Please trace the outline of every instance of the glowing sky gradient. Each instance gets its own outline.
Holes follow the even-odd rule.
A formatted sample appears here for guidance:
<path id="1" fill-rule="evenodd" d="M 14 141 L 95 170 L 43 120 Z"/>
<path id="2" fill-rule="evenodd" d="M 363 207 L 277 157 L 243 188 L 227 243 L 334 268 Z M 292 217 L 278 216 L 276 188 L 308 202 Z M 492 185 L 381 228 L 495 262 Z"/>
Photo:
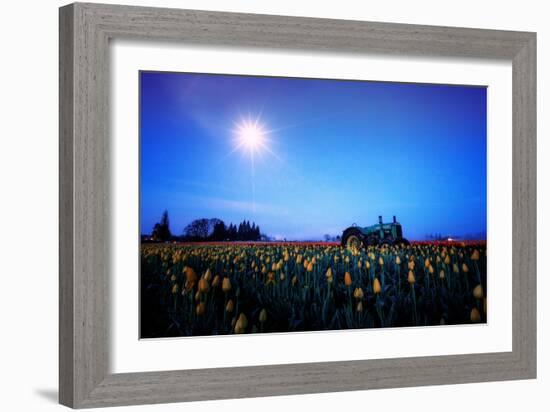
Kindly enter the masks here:
<path id="1" fill-rule="evenodd" d="M 374 82 L 147 72 L 140 72 L 141 194 L 141 233 L 148 234 L 166 208 L 169 212 L 172 232 L 179 236 L 187 224 L 197 218 L 219 218 L 235 224 L 245 219 L 258 223 L 263 232 L 271 236 L 296 240 L 320 240 L 324 234 L 336 235 L 351 224 L 372 225 L 381 214 L 388 222 L 394 214 L 403 225 L 404 237 L 423 240 L 430 233 L 461 235 L 485 233 L 486 229 L 486 88 L 475 87 Z M 250 146 L 237 147 L 235 131 L 241 121 L 260 118 L 265 137 L 264 148 L 258 147 L 252 163 Z"/>

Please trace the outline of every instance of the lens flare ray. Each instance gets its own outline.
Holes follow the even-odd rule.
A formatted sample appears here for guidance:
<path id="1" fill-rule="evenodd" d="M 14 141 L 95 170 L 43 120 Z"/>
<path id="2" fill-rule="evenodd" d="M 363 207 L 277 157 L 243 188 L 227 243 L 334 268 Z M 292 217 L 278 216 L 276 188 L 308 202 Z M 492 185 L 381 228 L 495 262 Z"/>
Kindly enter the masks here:
<path id="1" fill-rule="evenodd" d="M 234 128 L 232 132 L 234 139 L 234 148 L 228 153 L 230 154 L 239 150 L 248 154 L 250 162 L 250 170 L 252 197 L 252 208 L 254 214 L 256 212 L 255 191 L 255 179 L 256 175 L 255 164 L 255 158 L 260 156 L 264 153 L 267 153 L 279 160 L 280 159 L 273 151 L 270 147 L 271 140 L 267 136 L 272 132 L 266 129 L 260 118 L 261 113 L 253 119 L 250 115 L 246 118 L 241 117 L 239 121 L 234 123 Z"/>

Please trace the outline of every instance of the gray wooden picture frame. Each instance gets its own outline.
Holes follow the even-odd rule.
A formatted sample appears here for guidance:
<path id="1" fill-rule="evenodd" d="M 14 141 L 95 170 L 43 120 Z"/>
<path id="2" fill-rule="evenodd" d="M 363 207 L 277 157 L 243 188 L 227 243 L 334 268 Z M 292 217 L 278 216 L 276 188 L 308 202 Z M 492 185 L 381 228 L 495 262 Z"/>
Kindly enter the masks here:
<path id="1" fill-rule="evenodd" d="M 76 3 L 60 8 L 60 202 L 59 397 L 62 404 L 75 408 L 268 396 L 412 386 L 536 378 L 536 37 L 534 33 L 262 15 Z M 109 191 L 109 40 L 118 38 L 181 42 L 202 45 L 221 45 L 360 53 L 373 53 L 505 59 L 513 63 L 513 83 L 513 346 L 510 352 L 226 368 L 115 374 L 109 373 L 108 317 Z"/>

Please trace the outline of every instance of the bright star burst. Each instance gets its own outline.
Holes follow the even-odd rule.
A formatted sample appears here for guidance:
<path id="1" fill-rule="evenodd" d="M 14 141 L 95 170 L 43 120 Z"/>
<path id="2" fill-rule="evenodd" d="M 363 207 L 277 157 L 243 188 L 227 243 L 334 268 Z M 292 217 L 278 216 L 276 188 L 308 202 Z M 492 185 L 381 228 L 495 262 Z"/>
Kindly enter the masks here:
<path id="1" fill-rule="evenodd" d="M 264 129 L 263 125 L 259 123 L 259 117 L 255 121 L 249 120 L 243 120 L 238 124 L 236 126 L 234 133 L 236 137 L 236 145 L 235 150 L 243 148 L 247 150 L 253 159 L 254 154 L 259 154 L 263 151 L 270 151 L 267 145 L 268 141 L 266 136 L 269 132 Z"/>

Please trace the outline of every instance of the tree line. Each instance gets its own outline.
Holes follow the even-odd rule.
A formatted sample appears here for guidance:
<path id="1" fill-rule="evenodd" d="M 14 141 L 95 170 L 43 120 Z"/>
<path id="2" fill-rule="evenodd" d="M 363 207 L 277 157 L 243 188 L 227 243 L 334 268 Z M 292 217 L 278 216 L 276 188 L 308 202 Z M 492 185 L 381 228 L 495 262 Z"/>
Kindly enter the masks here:
<path id="1" fill-rule="evenodd" d="M 153 241 L 167 241 L 171 240 L 192 241 L 258 241 L 262 239 L 262 235 L 259 226 L 252 222 L 244 220 L 237 225 L 230 223 L 228 226 L 222 219 L 214 218 L 209 219 L 203 218 L 194 220 L 185 227 L 181 236 L 173 236 L 170 230 L 169 225 L 168 211 L 164 211 L 160 221 L 154 225 L 151 237 Z"/>

